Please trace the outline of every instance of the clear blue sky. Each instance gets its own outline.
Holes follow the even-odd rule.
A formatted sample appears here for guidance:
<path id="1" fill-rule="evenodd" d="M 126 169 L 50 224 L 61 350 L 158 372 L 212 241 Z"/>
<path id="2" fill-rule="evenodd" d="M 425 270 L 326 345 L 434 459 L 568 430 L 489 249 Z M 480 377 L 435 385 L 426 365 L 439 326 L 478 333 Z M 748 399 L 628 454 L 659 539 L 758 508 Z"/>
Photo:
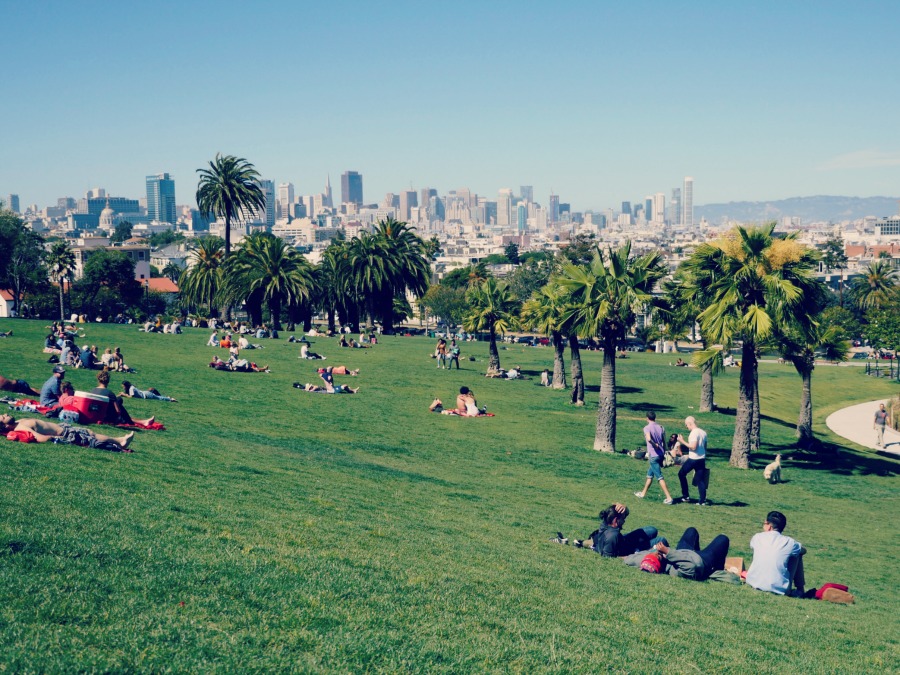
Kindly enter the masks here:
<path id="1" fill-rule="evenodd" d="M 248 158 L 267 179 L 294 183 L 298 194 L 321 192 L 328 172 L 337 197 L 344 169 L 363 173 L 366 201 L 381 201 L 385 192 L 430 186 L 442 192 L 464 186 L 494 198 L 499 188 L 533 184 L 537 200 L 546 203 L 551 188 L 578 210 L 605 208 L 679 186 L 685 174 L 695 177 L 695 204 L 817 195 L 900 196 L 900 52 L 897 48 L 900 2 L 610 2 L 225 2 L 32 2 L 5 0 L 3 7 L 0 197 L 17 192 L 23 203 L 44 205 L 99 185 L 117 196 L 144 197 L 146 174 L 174 173 L 178 203 L 193 203 L 197 170 L 219 151 Z"/>

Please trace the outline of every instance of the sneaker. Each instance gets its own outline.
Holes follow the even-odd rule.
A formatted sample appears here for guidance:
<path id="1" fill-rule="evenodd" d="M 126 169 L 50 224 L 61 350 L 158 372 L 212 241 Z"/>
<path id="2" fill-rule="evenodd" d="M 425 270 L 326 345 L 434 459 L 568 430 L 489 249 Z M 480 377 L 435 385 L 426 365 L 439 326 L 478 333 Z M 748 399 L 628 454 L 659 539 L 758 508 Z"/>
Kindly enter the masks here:
<path id="1" fill-rule="evenodd" d="M 712 504 L 709 500 L 705 500 L 697 503 L 698 506 L 711 506 Z"/>
<path id="2" fill-rule="evenodd" d="M 834 603 L 843 604 L 853 604 L 855 600 L 854 596 L 848 592 L 835 588 L 827 588 L 822 595 L 822 600 Z"/>
<path id="3" fill-rule="evenodd" d="M 662 502 L 666 505 L 672 505 L 676 502 L 672 499 L 666 499 Z"/>
<path id="4" fill-rule="evenodd" d="M 693 502 L 693 500 L 689 497 L 681 497 L 680 499 L 676 499 L 676 503 L 689 504 Z"/>
<path id="5" fill-rule="evenodd" d="M 554 543 L 562 544 L 563 545 L 567 545 L 569 540 L 560 532 L 557 532 L 557 536 L 549 540 Z"/>
<path id="6" fill-rule="evenodd" d="M 584 548 L 584 545 L 582 540 L 577 540 L 577 539 L 573 541 L 573 543 L 574 547 L 579 548 Z"/>
<path id="7" fill-rule="evenodd" d="M 634 496 L 640 499 L 642 499 L 644 498 L 644 494 L 640 492 L 636 492 L 635 491 Z"/>

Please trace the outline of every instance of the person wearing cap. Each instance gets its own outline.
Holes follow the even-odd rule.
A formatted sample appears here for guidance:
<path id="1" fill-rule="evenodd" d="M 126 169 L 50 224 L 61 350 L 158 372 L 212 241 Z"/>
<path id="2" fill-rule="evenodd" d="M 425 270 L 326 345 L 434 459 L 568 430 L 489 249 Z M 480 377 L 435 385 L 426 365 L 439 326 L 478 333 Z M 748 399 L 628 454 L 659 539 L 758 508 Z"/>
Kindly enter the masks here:
<path id="1" fill-rule="evenodd" d="M 62 365 L 57 365 L 53 367 L 51 376 L 43 385 L 40 392 L 40 405 L 50 407 L 57 405 L 61 394 L 60 383 L 66 371 Z"/>
<path id="2" fill-rule="evenodd" d="M 625 564 L 639 568 L 643 571 L 651 573 L 664 573 L 682 578 L 699 581 L 707 580 L 713 573 L 724 569 L 730 542 L 729 538 L 723 534 L 716 536 L 705 548 L 701 549 L 699 533 L 695 527 L 688 527 L 675 547 L 671 549 L 666 541 L 658 539 L 650 549 L 637 552 L 624 558 Z"/>

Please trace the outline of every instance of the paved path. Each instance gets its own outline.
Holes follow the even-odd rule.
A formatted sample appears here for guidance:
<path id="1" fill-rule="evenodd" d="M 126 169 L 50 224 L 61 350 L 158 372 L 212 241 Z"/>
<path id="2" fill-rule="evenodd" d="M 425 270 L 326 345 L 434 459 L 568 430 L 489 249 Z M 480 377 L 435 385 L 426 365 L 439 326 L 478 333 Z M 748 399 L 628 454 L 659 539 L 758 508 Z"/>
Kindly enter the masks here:
<path id="1" fill-rule="evenodd" d="M 844 408 L 833 413 L 826 418 L 826 424 L 834 433 L 861 446 L 878 451 L 893 455 L 900 456 L 900 433 L 889 428 L 885 429 L 884 438 L 885 448 L 876 448 L 876 433 L 873 428 L 874 424 L 874 415 L 880 403 L 888 403 L 888 399 L 881 399 Z"/>

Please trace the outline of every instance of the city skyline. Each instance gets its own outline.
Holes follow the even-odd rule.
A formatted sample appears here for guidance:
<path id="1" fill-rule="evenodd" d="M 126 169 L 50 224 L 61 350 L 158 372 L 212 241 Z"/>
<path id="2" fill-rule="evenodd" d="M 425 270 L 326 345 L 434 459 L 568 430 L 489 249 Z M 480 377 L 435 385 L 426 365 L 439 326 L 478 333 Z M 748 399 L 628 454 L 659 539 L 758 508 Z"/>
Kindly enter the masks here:
<path id="1" fill-rule="evenodd" d="M 211 13 L 198 6 L 174 6 L 161 14 L 151 7 L 106 4 L 86 13 L 76 6 L 12 5 L 5 15 L 12 29 L 0 49 L 7 64 L 7 102 L 0 114 L 5 135 L 0 166 L 0 194 L 18 194 L 22 205 L 47 205 L 102 184 L 111 195 L 142 195 L 146 176 L 165 172 L 178 177 L 179 203 L 192 204 L 197 171 L 219 152 L 246 157 L 266 179 L 295 184 L 298 194 L 320 193 L 325 178 L 353 169 L 365 177 L 366 202 L 380 202 L 383 194 L 434 186 L 442 193 L 465 186 L 492 199 L 504 188 L 532 185 L 536 201 L 546 204 L 552 191 L 576 211 L 600 210 L 680 187 L 686 175 L 698 181 L 694 204 L 818 195 L 890 196 L 900 193 L 900 130 L 894 121 L 899 96 L 887 77 L 900 66 L 896 50 L 884 50 L 900 17 L 900 6 L 888 2 L 820 3 L 808 8 L 765 3 L 737 8 L 704 1 L 671 13 L 663 2 L 611 8 L 579 3 L 564 7 L 455 4 L 452 8 L 396 3 L 387 8 L 346 2 L 341 11 L 310 18 L 306 4 L 275 3 L 252 13 L 225 1 Z M 236 52 L 254 53 L 254 59 L 218 59 L 218 48 L 232 39 Z M 275 39 L 276 24 L 303 26 L 295 38 Z"/>

